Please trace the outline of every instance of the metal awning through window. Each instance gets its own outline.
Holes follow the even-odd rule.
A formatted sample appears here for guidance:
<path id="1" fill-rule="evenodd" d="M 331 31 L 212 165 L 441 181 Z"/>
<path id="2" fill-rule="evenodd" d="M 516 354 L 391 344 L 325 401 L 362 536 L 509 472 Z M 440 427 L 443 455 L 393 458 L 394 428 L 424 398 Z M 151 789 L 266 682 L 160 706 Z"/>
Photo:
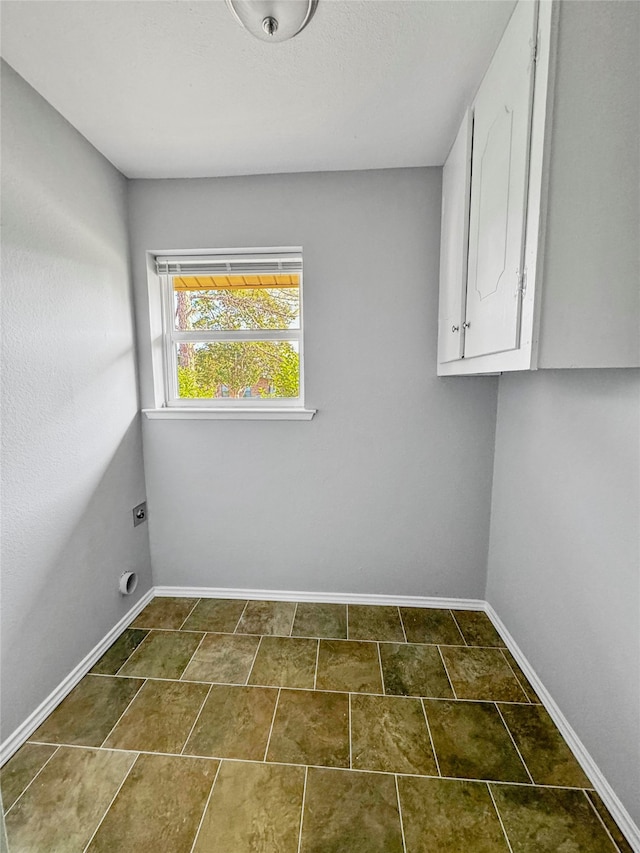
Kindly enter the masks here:
<path id="1" fill-rule="evenodd" d="M 173 291 L 192 291 L 223 290 L 241 288 L 300 288 L 300 276 L 296 274 L 264 274 L 258 275 L 248 274 L 226 275 L 198 275 L 186 276 L 173 274 Z"/>

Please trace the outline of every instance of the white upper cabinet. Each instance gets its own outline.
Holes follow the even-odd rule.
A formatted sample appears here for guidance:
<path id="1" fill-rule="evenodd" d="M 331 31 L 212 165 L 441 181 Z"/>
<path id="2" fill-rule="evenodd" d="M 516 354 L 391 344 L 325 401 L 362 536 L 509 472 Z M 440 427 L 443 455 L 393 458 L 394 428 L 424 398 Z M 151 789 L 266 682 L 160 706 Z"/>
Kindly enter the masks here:
<path id="1" fill-rule="evenodd" d="M 640 4 L 519 0 L 444 167 L 443 194 L 438 363 L 439 375 L 486 373 L 540 368 L 640 366 L 640 229 L 639 60 Z"/>
<path id="2" fill-rule="evenodd" d="M 442 363 L 460 359 L 463 355 L 463 317 L 467 283 L 467 263 L 471 164 L 472 116 L 468 110 L 443 169 L 442 198 L 442 229 L 440 263 L 438 359 Z"/>

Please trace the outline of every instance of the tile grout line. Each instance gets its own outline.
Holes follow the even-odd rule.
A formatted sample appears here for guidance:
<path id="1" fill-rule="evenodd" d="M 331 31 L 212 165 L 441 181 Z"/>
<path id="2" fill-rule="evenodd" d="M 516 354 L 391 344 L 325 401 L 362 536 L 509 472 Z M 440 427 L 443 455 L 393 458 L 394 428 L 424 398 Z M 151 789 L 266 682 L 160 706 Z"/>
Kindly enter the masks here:
<path id="1" fill-rule="evenodd" d="M 497 702 L 493 701 L 494 704 L 504 726 L 507 731 L 521 761 L 531 781 L 531 784 L 535 785 L 536 784 L 530 771 L 508 725 L 504 718 Z"/>
<path id="2" fill-rule="evenodd" d="M 293 637 L 292 633 L 298 609 L 299 603 L 297 602 L 296 601 L 293 616 L 289 633 L 289 637 Z"/>
<path id="3" fill-rule="evenodd" d="M 394 774 L 395 787 L 396 791 L 398 810 L 401 832 L 402 841 L 403 849 L 404 853 L 407 853 L 407 849 L 404 828 L 402 812 L 399 790 L 398 778 L 397 774 Z"/>
<path id="4" fill-rule="evenodd" d="M 584 794 L 592 811 L 596 814 L 599 820 L 613 844 L 616 851 L 620 852 L 620 848 L 611 833 L 605 822 L 589 796 L 586 790 L 583 789 Z"/>
<path id="5" fill-rule="evenodd" d="M 438 777 L 431 774 L 407 773 L 399 771 L 371 770 L 364 768 L 358 768 L 357 772 L 390 775 L 397 775 L 401 777 L 416 778 L 442 779 L 452 781 L 476 782 L 497 785 L 508 785 L 527 788 L 536 788 L 558 790 L 583 791 L 592 791 L 596 789 L 558 785 L 539 784 L 509 780 L 493 780 L 482 778 L 447 776 Z M 57 746 L 74 749 L 94 750 L 124 753 L 133 753 L 145 755 L 156 755 L 188 759 L 195 758 L 205 760 L 260 764 L 265 764 L 263 760 L 210 755 L 170 753 L 157 751 L 126 749 L 115 747 L 94 747 L 85 745 L 61 743 L 55 744 L 39 741 L 28 741 L 34 744 L 50 746 Z M 314 769 L 330 769 L 348 772 L 351 768 L 328 765 L 307 765 L 281 761 L 271 761 L 267 763 L 281 766 L 300 767 L 307 766 Z"/>
<path id="6" fill-rule="evenodd" d="M 255 651 L 253 659 L 244 683 L 245 686 L 249 686 L 249 680 L 255 664 L 259 650 L 260 650 L 262 641 L 264 635 L 261 635 Z"/>
<path id="7" fill-rule="evenodd" d="M 346 639 L 349 640 L 349 605 L 348 603 L 345 605 L 346 609 Z"/>
<path id="8" fill-rule="evenodd" d="M 152 629 L 140 628 L 133 629 L 131 628 L 126 628 L 125 631 L 131 630 L 142 631 L 146 634 L 141 640 L 131 651 L 115 673 L 111 674 L 107 673 L 98 673 L 90 670 L 85 674 L 90 675 L 97 675 L 111 677 L 116 677 L 120 671 L 139 647 L 147 638 Z M 94 665 L 94 667 L 99 663 L 115 643 L 113 643 Z M 124 630 L 123 632 L 120 636 L 124 635 Z"/>
<path id="9" fill-rule="evenodd" d="M 177 680 L 182 682 L 182 677 L 185 673 L 188 668 L 193 661 L 203 642 L 206 636 L 206 631 L 202 636 L 200 641 L 186 664 Z"/>
<path id="10" fill-rule="evenodd" d="M 218 631 L 199 629 L 178 629 L 162 627 L 153 627 L 151 628 L 138 628 L 130 630 L 144 631 L 148 633 L 152 632 L 175 633 L 183 634 L 188 633 L 204 633 L 228 636 L 263 636 L 253 631 Z M 509 651 L 505 646 L 470 644 L 466 642 L 460 643 L 415 642 L 407 640 L 407 645 L 418 646 L 432 646 L 439 645 L 446 648 L 490 649 L 494 650 Z M 373 643 L 378 643 L 382 645 L 398 645 L 399 641 L 394 640 L 363 638 L 350 638 L 342 636 L 323 636 L 322 639 L 346 642 Z M 291 638 L 297 639 L 319 639 L 315 636 L 301 635 L 295 634 Z M 267 636 L 276 636 L 288 638 L 287 634 L 271 634 Z M 138 650 L 139 646 L 133 650 L 132 654 Z M 103 673 L 89 673 L 93 674 L 105 674 Z"/>
<path id="11" fill-rule="evenodd" d="M 82 853 L 86 853 L 96 835 L 124 785 L 139 757 L 140 753 L 138 753 L 127 770 L 113 797 L 84 848 Z"/>
<path id="12" fill-rule="evenodd" d="M 267 760 L 267 756 L 269 747 L 274 725 L 276 715 L 280 698 L 282 688 L 278 688 L 278 693 L 276 699 L 275 705 L 268 737 L 263 760 L 264 764 Z"/>
<path id="13" fill-rule="evenodd" d="M 506 663 L 510 672 L 515 680 L 524 697 L 528 704 L 532 704 L 526 691 L 517 674 L 509 661 L 504 653 L 504 649 L 501 647 L 497 647 L 500 653 L 502 658 Z"/>
<path id="14" fill-rule="evenodd" d="M 205 696 L 197 713 L 192 726 L 183 744 L 183 746 L 180 752 L 180 755 L 184 755 L 184 751 L 200 717 L 205 704 L 213 688 L 213 684 L 211 684 Z"/>
<path id="15" fill-rule="evenodd" d="M 308 773 L 308 766 L 305 766 L 302 801 L 301 808 L 301 814 L 299 832 L 299 837 L 297 853 L 301 853 L 302 845 L 302 836 L 304 816 L 304 812 L 306 793 Z"/>
<path id="16" fill-rule="evenodd" d="M 426 725 L 431 746 L 436 766 L 438 777 L 442 777 L 442 775 L 435 747 L 435 743 L 433 739 L 424 703 L 424 699 L 421 698 L 420 700 Z"/>
<path id="17" fill-rule="evenodd" d="M 27 790 L 35 780 L 42 772 L 46 766 L 56 754 L 60 750 L 60 745 L 58 745 L 47 759 L 42 766 L 36 773 L 16 799 L 8 809 L 3 813 L 5 818 L 22 797 Z"/>
<path id="18" fill-rule="evenodd" d="M 382 665 L 380 645 L 381 644 L 377 643 L 377 652 L 380 671 L 381 677 L 382 695 L 386 695 L 386 689 L 384 679 L 384 674 Z"/>
<path id="19" fill-rule="evenodd" d="M 165 627 L 153 625 L 154 626 L 142 626 L 134 627 L 132 625 L 124 630 L 133 630 L 146 632 L 147 634 L 152 631 L 162 631 L 174 633 L 188 633 L 195 632 L 199 633 L 202 631 L 195 631 L 195 629 L 186 629 Z"/>
<path id="20" fill-rule="evenodd" d="M 450 609 L 449 611 L 455 623 L 461 637 L 465 646 L 470 646 L 466 638 L 461 629 L 457 619 L 453 610 L 454 609 Z"/>
<path id="21" fill-rule="evenodd" d="M 348 695 L 348 723 L 349 745 L 349 769 L 353 769 L 352 733 L 352 715 L 351 696 L 351 692 Z"/>
<path id="22" fill-rule="evenodd" d="M 148 629 L 146 635 L 140 643 L 136 647 L 113 675 L 112 677 L 117 677 L 125 666 L 147 641 L 152 633 L 161 629 Z"/>
<path id="23" fill-rule="evenodd" d="M 401 611 L 400 606 L 397 606 L 398 613 L 401 626 L 404 638 L 404 643 L 408 643 L 407 635 L 403 621 L 402 615 Z"/>
<path id="24" fill-rule="evenodd" d="M 106 742 L 129 709 L 147 682 L 148 679 L 144 678 L 143 682 L 135 693 L 114 725 L 110 730 L 100 745 L 103 748 Z"/>
<path id="25" fill-rule="evenodd" d="M 500 813 L 494 798 L 493 792 L 489 783 L 487 781 L 486 785 L 494 808 L 499 821 L 506 841 L 509 849 L 510 853 L 514 853 L 505 827 Z"/>
<path id="26" fill-rule="evenodd" d="M 235 634 L 238 632 L 238 628 L 241 622 L 249 603 L 249 600 L 246 600 L 235 627 L 233 632 L 231 632 Z"/>
<path id="27" fill-rule="evenodd" d="M 351 692 L 362 695 L 375 696 L 392 696 L 404 699 L 427 699 L 437 701 L 454 701 L 468 703 L 493 703 L 498 700 L 502 705 L 508 705 L 528 707 L 545 707 L 540 705 L 526 701 L 463 698 L 453 699 L 447 696 L 412 694 L 391 694 L 360 690 Z M 252 685 L 241 682 L 210 681 L 199 679 L 183 678 L 177 679 L 158 676 L 126 675 L 118 676 L 96 673 L 91 673 L 92 676 L 103 678 L 114 678 L 134 680 L 144 679 L 148 681 L 171 682 L 186 684 L 199 684 L 229 686 L 245 686 L 276 689 L 282 685 L 275 684 Z M 343 693 L 350 692 L 346 689 L 340 690 L 325 688 L 318 688 L 318 692 L 331 693 Z M 312 688 L 302 688 L 290 686 L 281 686 L 285 690 L 301 690 L 305 691 Z M 36 742 L 29 738 L 27 742 Z M 301 638 L 305 639 L 317 639 L 315 638 Z"/>
<path id="28" fill-rule="evenodd" d="M 320 642 L 321 642 L 320 638 L 317 638 L 317 644 L 316 661 L 315 666 L 314 677 L 313 690 L 315 691 L 317 688 L 317 679 L 319 662 Z"/>
<path id="29" fill-rule="evenodd" d="M 443 667 L 454 696 L 454 699 L 458 701 L 468 701 L 466 700 L 458 700 L 457 694 L 454 686 L 448 671 L 440 646 L 438 645 L 437 647 Z M 483 700 L 474 700 L 477 701 L 485 701 Z M 425 698 L 431 698 L 430 696 Z"/>
<path id="30" fill-rule="evenodd" d="M 193 606 L 183 621 L 178 629 L 180 631 L 191 615 L 202 599 L 198 598 Z"/>
<path id="31" fill-rule="evenodd" d="M 201 639 L 198 644 L 198 648 L 204 639 L 207 633 L 213 633 L 215 632 L 193 631 L 181 631 L 174 629 L 152 629 L 147 630 L 147 635 L 133 651 L 126 660 L 113 675 L 97 673 L 86 673 L 89 675 L 100 675 L 104 677 L 128 677 L 139 678 L 144 676 L 134 675 L 121 675 L 123 669 L 130 661 L 134 656 L 138 654 L 152 634 L 175 633 L 183 636 L 187 633 L 193 633 L 202 634 Z M 179 679 L 157 679 L 160 680 L 181 680 Z"/>
<path id="32" fill-rule="evenodd" d="M 198 837 L 213 794 L 213 792 L 222 764 L 222 760 L 220 760 L 217 767 L 208 797 L 205 803 L 201 818 L 196 831 L 193 842 L 190 849 L 190 853 L 192 853 L 195 849 Z"/>
<path id="33" fill-rule="evenodd" d="M 518 674 L 505 654 L 505 649 L 501 648 L 500 647 L 500 651 L 504 659 L 509 667 L 529 704 L 537 704 L 532 702 L 531 701 L 527 691 Z"/>

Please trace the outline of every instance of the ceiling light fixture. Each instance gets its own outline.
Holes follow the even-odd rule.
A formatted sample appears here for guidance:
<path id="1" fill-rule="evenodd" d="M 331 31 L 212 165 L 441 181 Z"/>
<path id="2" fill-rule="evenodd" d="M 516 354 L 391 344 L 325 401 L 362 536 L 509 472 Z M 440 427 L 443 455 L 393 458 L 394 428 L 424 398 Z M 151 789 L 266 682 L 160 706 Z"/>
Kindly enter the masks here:
<path id="1" fill-rule="evenodd" d="M 319 0 L 226 0 L 227 5 L 236 20 L 255 37 L 263 41 L 272 42 L 281 42 L 292 38 L 302 31 L 312 18 Z"/>

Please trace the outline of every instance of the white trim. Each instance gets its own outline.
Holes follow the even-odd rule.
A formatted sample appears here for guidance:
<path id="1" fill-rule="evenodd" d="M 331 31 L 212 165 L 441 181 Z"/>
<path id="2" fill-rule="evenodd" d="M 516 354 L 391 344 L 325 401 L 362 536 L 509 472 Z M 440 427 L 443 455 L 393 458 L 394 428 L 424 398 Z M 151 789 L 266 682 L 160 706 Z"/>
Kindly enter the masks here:
<path id="1" fill-rule="evenodd" d="M 268 273 L 294 273 L 302 269 L 302 247 L 279 247 L 263 249 L 255 248 L 205 250 L 196 254 L 187 249 L 172 253 L 155 254 L 156 269 L 163 268 L 158 274 L 164 274 L 165 267 L 169 274 L 182 276 L 216 274 L 255 274 L 256 270 Z"/>
<path id="2" fill-rule="evenodd" d="M 576 733 L 542 682 L 518 645 L 490 603 L 486 601 L 483 609 L 505 642 L 509 650 L 524 673 L 583 770 L 591 782 L 623 834 L 634 850 L 640 851 L 640 829 L 635 823 Z"/>
<path id="3" fill-rule="evenodd" d="M 494 375 L 504 372 L 529 370 L 534 368 L 531 361 L 531 348 L 523 341 L 518 349 L 487 355 L 463 358 L 459 360 L 438 364 L 437 372 L 438 376 L 468 375 Z M 525 292 L 525 301 L 528 296 Z"/>
<path id="4" fill-rule="evenodd" d="M 150 420 L 158 419 L 162 420 L 169 419 L 197 419 L 270 420 L 311 420 L 316 413 L 317 409 L 295 408 L 210 408 L 190 408 L 165 407 L 152 409 L 143 409 L 143 414 Z"/>
<path id="5" fill-rule="evenodd" d="M 294 408 L 304 409 L 304 366 L 303 269 L 302 246 L 287 253 L 257 252 L 253 249 L 236 249 L 230 253 L 211 250 L 199 257 L 181 254 L 174 256 L 157 256 L 150 259 L 151 267 L 148 277 L 149 290 L 157 289 L 161 311 L 161 338 L 163 354 L 162 360 L 164 393 L 163 406 L 177 408 L 220 409 L 224 411 L 231 408 L 258 408 L 270 401 L 238 399 L 185 400 L 179 396 L 178 377 L 177 345 L 181 343 L 234 342 L 288 341 L 297 346 L 299 361 L 299 393 L 296 398 L 282 399 L 272 405 L 275 409 Z M 268 260 L 265 272 L 273 273 L 279 271 L 298 275 L 298 328 L 275 330 L 254 329 L 250 330 L 179 330 L 175 328 L 173 278 L 182 275 L 197 275 L 199 266 L 203 274 L 216 274 L 215 265 L 222 267 L 219 271 L 227 274 L 259 272 Z M 213 263 L 213 268 L 207 270 L 206 265 Z"/>
<path id="6" fill-rule="evenodd" d="M 326 603 L 361 604 L 447 609 L 472 610 L 485 610 L 486 602 L 480 599 L 467 599 L 396 595 L 352 593 L 340 593 L 253 589 L 201 587 L 156 586 L 154 592 L 157 597 L 213 598 Z"/>
<path id="7" fill-rule="evenodd" d="M 59 684 L 27 718 L 0 746 L 0 766 L 10 758 L 89 671 L 154 596 L 154 590 L 152 586 L 137 602 Z"/>
<path id="8" fill-rule="evenodd" d="M 170 330 L 172 343 L 180 343 L 235 342 L 239 341 L 248 342 L 255 342 L 272 341 L 279 342 L 288 341 L 299 342 L 300 334 L 300 329 L 258 329 L 232 331 L 226 330 Z"/>

